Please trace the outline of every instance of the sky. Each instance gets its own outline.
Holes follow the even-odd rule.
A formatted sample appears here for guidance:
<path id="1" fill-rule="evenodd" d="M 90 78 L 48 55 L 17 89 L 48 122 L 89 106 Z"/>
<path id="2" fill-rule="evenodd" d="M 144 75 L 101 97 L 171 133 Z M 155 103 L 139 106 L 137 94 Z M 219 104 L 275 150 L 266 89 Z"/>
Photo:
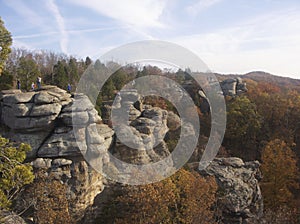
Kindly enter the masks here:
<path id="1" fill-rule="evenodd" d="M 178 44 L 197 54 L 213 72 L 228 74 L 243 74 L 253 71 L 264 71 L 275 75 L 286 76 L 300 79 L 300 0 L 145 0 L 45 0 L 41 1 L 31 0 L 0 0 L 0 15 L 13 38 L 13 47 L 34 50 L 47 50 L 70 55 L 80 58 L 90 57 L 94 60 L 110 50 L 128 43 L 144 40 L 162 40 Z"/>

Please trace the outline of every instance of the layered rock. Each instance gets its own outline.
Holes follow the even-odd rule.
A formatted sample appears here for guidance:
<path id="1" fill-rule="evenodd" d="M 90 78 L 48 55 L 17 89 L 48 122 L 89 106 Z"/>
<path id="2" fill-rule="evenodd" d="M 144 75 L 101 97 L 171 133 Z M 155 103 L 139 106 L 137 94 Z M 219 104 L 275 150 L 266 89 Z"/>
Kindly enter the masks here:
<path id="1" fill-rule="evenodd" d="M 258 161 L 248 162 L 244 162 L 239 158 L 232 157 L 230 158 L 217 158 L 204 170 L 199 171 L 203 176 L 207 175 L 215 177 L 219 188 L 217 207 L 220 213 L 219 215 L 222 223 L 229 224 L 247 224 L 260 223 L 263 213 L 263 202 L 260 188 L 258 182 L 261 178 Z"/>
<path id="2" fill-rule="evenodd" d="M 232 78 L 226 79 L 222 81 L 219 83 L 222 90 L 224 96 L 230 96 L 234 97 L 242 94 L 243 93 L 247 92 L 247 90 L 246 83 L 239 77 L 235 78 Z M 205 99 L 207 98 L 205 94 L 202 90 L 199 90 L 198 93 L 201 98 Z M 216 82 L 216 85 L 218 85 L 218 82 Z M 215 83 L 214 83 L 210 85 L 215 85 Z"/>
<path id="3" fill-rule="evenodd" d="M 119 103 L 119 107 L 113 107 L 115 119 L 119 119 L 120 117 L 128 114 L 128 118 L 122 124 L 124 125 L 116 125 L 116 142 L 113 149 L 113 155 L 123 161 L 136 164 L 146 164 L 152 162 L 156 162 L 169 155 L 170 153 L 165 143 L 164 138 L 169 129 L 167 125 L 168 121 L 168 111 L 155 107 L 147 107 L 147 109 L 143 108 L 140 97 L 135 90 L 125 90 L 120 92 L 118 103 Z M 173 114 L 169 119 L 176 120 L 176 116 L 180 124 L 180 119 L 177 115 Z M 170 121 L 169 123 L 175 123 Z"/>
<path id="4" fill-rule="evenodd" d="M 239 78 L 234 78 L 226 79 L 220 83 L 220 85 L 224 95 L 227 96 L 234 96 L 239 95 L 247 91 L 246 85 L 247 84 L 243 82 L 241 78 L 237 77 Z"/>
<path id="5" fill-rule="evenodd" d="M 144 164 L 156 162 L 170 155 L 170 150 L 167 146 L 165 136 L 169 135 L 169 140 L 183 134 L 188 142 L 189 136 L 196 135 L 192 125 L 187 125 L 181 129 L 182 121 L 175 113 L 164 110 L 160 108 L 142 104 L 140 97 L 135 90 L 127 90 L 121 91 L 113 105 L 106 105 L 107 111 L 105 121 L 109 123 L 111 110 L 127 115 L 124 125 L 114 125 L 114 130 L 107 125 L 103 124 L 94 107 L 86 96 L 79 94 L 72 96 L 65 91 L 53 86 L 45 86 L 40 91 L 24 93 L 18 90 L 3 91 L 0 95 L 1 134 L 13 140 L 31 144 L 33 151 L 27 156 L 34 168 L 52 174 L 59 180 L 67 186 L 66 196 L 70 202 L 69 210 L 74 220 L 78 221 L 83 217 L 87 207 L 92 205 L 96 197 L 100 200 L 106 181 L 101 173 L 94 170 L 86 161 L 99 167 L 110 164 L 107 155 L 108 150 L 117 158 L 128 163 L 139 164 Z M 224 158 L 215 160 L 204 170 L 200 172 L 204 175 L 214 175 L 219 186 L 218 207 L 220 211 L 223 223 L 255 223 L 262 216 L 262 202 L 260 190 L 258 185 L 259 173 L 259 162 L 244 162 L 237 158 Z M 198 147 L 190 161 L 194 162 L 200 160 L 205 139 L 200 138 Z M 110 192 L 108 187 L 107 192 L 103 197 L 109 197 Z"/>
<path id="6" fill-rule="evenodd" d="M 25 220 L 23 218 L 16 214 L 12 212 L 8 212 L 0 211 L 0 222 L 4 224 L 26 224 Z"/>
<path id="7" fill-rule="evenodd" d="M 107 153 L 112 141 L 114 132 L 106 125 L 101 123 L 101 119 L 88 98 L 84 95 L 78 94 L 73 97 L 65 91 L 53 86 L 44 86 L 41 90 L 29 92 L 11 91 L 6 91 L 2 92 L 0 100 L 1 122 L 3 130 L 7 130 L 1 134 L 15 141 L 28 143 L 32 146 L 32 150 L 28 155 L 27 160 L 32 161 L 32 164 L 36 171 L 42 170 L 50 175 L 51 173 L 67 186 L 66 197 L 70 200 L 69 207 L 70 212 L 74 220 L 79 220 L 84 214 L 86 207 L 92 204 L 94 199 L 104 188 L 104 179 L 101 173 L 97 172 L 89 166 L 85 159 L 89 161 L 97 160 L 97 163 L 103 163 L 102 157 L 99 157 L 99 151 Z"/>

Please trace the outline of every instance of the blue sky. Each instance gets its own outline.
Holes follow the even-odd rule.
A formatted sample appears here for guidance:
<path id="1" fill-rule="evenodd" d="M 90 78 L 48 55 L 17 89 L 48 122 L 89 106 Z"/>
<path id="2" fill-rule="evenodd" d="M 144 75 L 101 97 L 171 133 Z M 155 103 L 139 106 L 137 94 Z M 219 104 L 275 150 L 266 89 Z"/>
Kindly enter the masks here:
<path id="1" fill-rule="evenodd" d="M 6 26 L 13 35 L 13 47 L 22 47 L 32 49 L 44 49 L 73 55 L 80 58 L 91 56 L 94 60 L 109 50 L 121 45 L 135 41 L 152 39 L 169 41 L 184 46 L 198 55 L 208 66 L 212 71 L 222 73 L 243 73 L 260 70 L 279 75 L 300 78 L 300 0 L 294 0 L 165 0 L 126 0 L 122 1 L 112 0 L 45 0 L 41 1 L 31 0 L 0 0 L 0 15 L 4 21 Z"/>

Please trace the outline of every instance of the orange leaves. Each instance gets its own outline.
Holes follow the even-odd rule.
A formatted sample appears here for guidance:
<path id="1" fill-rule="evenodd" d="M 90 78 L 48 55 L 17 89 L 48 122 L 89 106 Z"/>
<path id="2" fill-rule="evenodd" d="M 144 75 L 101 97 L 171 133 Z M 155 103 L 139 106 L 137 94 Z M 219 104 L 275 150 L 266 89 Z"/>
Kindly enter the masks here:
<path id="1" fill-rule="evenodd" d="M 214 178 L 203 179 L 198 173 L 192 173 L 183 169 L 181 169 L 171 177 L 156 183 L 140 186 L 130 186 L 122 187 L 120 192 L 118 192 L 119 195 L 106 208 L 105 217 L 99 217 L 99 219 L 108 223 L 189 223 L 206 224 L 214 222 L 213 215 L 211 208 L 215 201 L 215 194 L 217 187 Z"/>
<path id="2" fill-rule="evenodd" d="M 263 173 L 264 178 L 263 179 L 262 187 L 265 204 L 268 208 L 278 208 L 286 203 L 290 203 L 293 197 L 292 190 L 299 187 L 297 180 L 299 177 L 299 172 L 297 166 L 297 162 L 295 154 L 289 147 L 285 142 L 278 139 L 269 142 L 263 150 L 262 155 L 262 159 L 263 163 L 261 169 Z"/>

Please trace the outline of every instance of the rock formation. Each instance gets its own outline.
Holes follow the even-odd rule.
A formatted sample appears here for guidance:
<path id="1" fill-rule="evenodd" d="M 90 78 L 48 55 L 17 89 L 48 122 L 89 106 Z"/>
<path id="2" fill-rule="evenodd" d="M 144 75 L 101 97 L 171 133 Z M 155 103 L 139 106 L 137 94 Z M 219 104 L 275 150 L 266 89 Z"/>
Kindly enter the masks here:
<path id="1" fill-rule="evenodd" d="M 87 97 L 83 95 L 75 95 L 76 100 L 80 101 L 80 104 L 73 106 L 74 98 L 65 91 L 53 86 L 44 86 L 41 90 L 37 91 L 23 93 L 17 90 L 11 91 L 3 91 L 1 95 L 0 100 L 2 135 L 18 142 L 27 142 L 32 146 L 32 150 L 28 156 L 27 160 L 32 161 L 34 169 L 41 169 L 45 170 L 49 173 L 54 173 L 56 177 L 68 186 L 67 197 L 72 202 L 69 209 L 74 219 L 78 220 L 82 217 L 87 206 L 91 205 L 96 195 L 100 193 L 104 188 L 102 175 L 91 168 L 85 161 L 83 155 L 90 153 L 94 148 L 100 147 L 107 151 L 112 141 L 113 132 L 107 125 L 101 124 L 101 119 Z M 75 131 L 79 132 L 75 136 L 73 128 L 72 116 L 78 126 Z M 95 128 L 102 135 L 95 135 Z M 83 146 L 78 148 L 78 142 Z M 88 137 L 89 141 L 85 141 Z"/>
<path id="2" fill-rule="evenodd" d="M 113 148 L 113 155 L 123 161 L 135 164 L 146 164 L 152 162 L 156 162 L 169 155 L 170 153 L 164 141 L 164 137 L 169 130 L 168 126 L 177 126 L 172 121 L 180 119 L 177 115 L 173 113 L 168 116 L 168 112 L 159 108 L 148 106 L 144 109 L 141 102 L 140 97 L 136 91 L 132 90 L 125 90 L 120 92 L 119 107 L 113 107 L 114 111 L 113 115 L 118 119 L 128 113 L 129 118 L 124 120 L 126 121 L 128 126 L 121 125 L 117 127 L 116 133 L 117 131 L 116 143 Z M 128 132 L 132 132 L 133 136 L 128 136 Z M 140 112 L 137 108 L 142 110 Z M 169 116 L 169 122 L 167 121 Z"/>
<path id="3" fill-rule="evenodd" d="M 109 152 L 119 159 L 129 163 L 140 164 L 155 162 L 167 157 L 171 153 L 167 146 L 165 136 L 173 132 L 179 134 L 180 130 L 187 135 L 194 135 L 192 128 L 187 132 L 181 129 L 181 120 L 175 113 L 147 105 L 143 105 L 136 91 L 132 90 L 127 90 L 120 93 L 120 98 L 111 106 L 107 106 L 108 115 L 113 108 L 116 114 L 127 112 L 126 126 L 115 126 L 114 130 L 107 125 L 102 123 L 102 120 L 87 97 L 81 94 L 76 94 L 72 96 L 65 91 L 53 86 L 45 86 L 38 91 L 22 93 L 18 90 L 3 91 L 0 96 L 0 134 L 18 142 L 27 142 L 32 146 L 32 150 L 29 154 L 27 160 L 31 162 L 35 169 L 50 173 L 67 186 L 66 197 L 70 200 L 69 210 L 74 221 L 79 222 L 88 208 L 92 206 L 96 197 L 100 202 L 103 189 L 109 183 L 100 172 L 96 172 L 85 160 L 94 161 L 101 166 L 110 164 L 109 159 L 105 156 Z M 259 174 L 257 162 L 244 162 L 237 158 L 229 158 L 225 159 L 217 159 L 205 170 L 200 173 L 204 175 L 212 175 L 216 177 L 221 193 L 218 200 L 224 223 L 250 223 L 261 216 L 262 208 L 262 203 L 260 191 L 258 184 Z M 133 148 L 125 144 L 129 129 L 133 134 L 127 142 L 138 146 Z M 198 150 L 194 158 L 200 158 L 201 150 Z M 104 197 L 109 197 L 109 187 L 106 193 Z M 105 121 L 110 121 L 107 116 Z M 115 121 L 119 120 L 118 115 Z"/>
<path id="4" fill-rule="evenodd" d="M 239 78 L 234 78 L 226 79 L 220 83 L 220 85 L 224 95 L 227 96 L 234 96 L 239 95 L 247 91 L 246 85 L 247 84 L 243 82 L 241 78 L 237 77 Z"/>
<path id="5" fill-rule="evenodd" d="M 216 158 L 205 170 L 199 171 L 203 175 L 215 176 L 219 188 L 218 192 L 219 192 L 217 204 L 221 219 L 220 221 L 225 224 L 248 224 L 260 223 L 263 213 L 263 203 L 260 188 L 257 181 L 261 179 L 258 161 L 248 162 L 244 162 L 238 158 L 233 157 L 229 158 Z"/>
<path id="6" fill-rule="evenodd" d="M 246 92 L 247 92 L 247 88 L 246 85 L 240 77 L 236 77 L 238 78 L 232 78 L 226 79 L 220 82 L 220 86 L 222 90 L 224 96 L 230 96 L 234 97 Z M 205 93 L 201 90 L 200 89 L 198 93 L 201 98 L 206 99 L 206 97 Z M 211 83 L 211 85 L 214 85 L 214 83 Z"/>
<path id="7" fill-rule="evenodd" d="M 26 224 L 25 220 L 23 218 L 16 214 L 12 212 L 8 212 L 0 211 L 0 222 L 6 224 Z"/>

